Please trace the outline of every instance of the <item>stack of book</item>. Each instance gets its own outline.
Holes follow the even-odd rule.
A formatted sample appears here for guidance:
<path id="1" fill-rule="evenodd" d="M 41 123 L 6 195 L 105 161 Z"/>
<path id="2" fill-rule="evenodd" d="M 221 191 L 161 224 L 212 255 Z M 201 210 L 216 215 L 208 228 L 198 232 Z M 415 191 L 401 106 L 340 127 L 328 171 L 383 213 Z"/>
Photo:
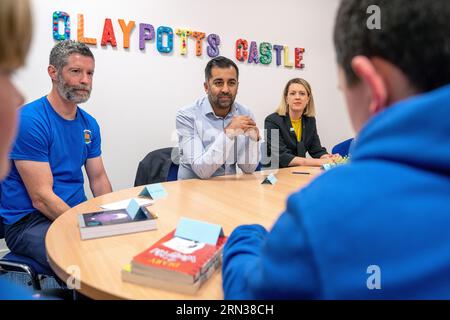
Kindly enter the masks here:
<path id="1" fill-rule="evenodd" d="M 81 240 L 124 234 L 152 230 L 157 228 L 156 222 L 157 220 L 157 216 L 149 211 L 146 207 L 142 206 L 141 208 L 143 213 L 134 219 L 132 219 L 126 209 L 109 210 L 80 214 L 78 217 L 79 221 L 78 222 L 80 230 Z"/>
<path id="2" fill-rule="evenodd" d="M 195 293 L 208 278 L 218 269 L 221 264 L 222 250 L 227 237 L 223 236 L 219 237 L 216 245 L 213 245 L 179 238 L 174 236 L 176 230 L 174 230 L 159 240 L 149 248 L 134 257 L 131 262 L 122 268 L 122 278 L 124 281 L 162 289 L 191 294 Z"/>

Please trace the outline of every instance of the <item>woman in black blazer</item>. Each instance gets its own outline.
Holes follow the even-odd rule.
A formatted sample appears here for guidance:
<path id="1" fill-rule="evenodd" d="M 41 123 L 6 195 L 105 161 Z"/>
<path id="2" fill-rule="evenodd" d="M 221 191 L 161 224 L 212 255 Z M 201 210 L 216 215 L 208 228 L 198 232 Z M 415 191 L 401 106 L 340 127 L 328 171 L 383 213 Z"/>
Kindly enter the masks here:
<path id="1" fill-rule="evenodd" d="M 272 166 L 279 162 L 279 168 L 293 166 L 320 166 L 326 163 L 333 162 L 338 156 L 328 154 L 325 148 L 321 146 L 320 140 L 316 130 L 315 109 L 314 102 L 310 85 L 305 79 L 296 78 L 289 81 L 285 86 L 281 102 L 276 112 L 266 117 L 265 122 L 265 128 L 267 132 L 267 154 L 271 159 Z M 275 129 L 278 130 L 279 140 L 278 146 L 275 140 L 275 132 L 270 131 Z M 306 158 L 306 152 L 308 152 L 312 158 Z"/>

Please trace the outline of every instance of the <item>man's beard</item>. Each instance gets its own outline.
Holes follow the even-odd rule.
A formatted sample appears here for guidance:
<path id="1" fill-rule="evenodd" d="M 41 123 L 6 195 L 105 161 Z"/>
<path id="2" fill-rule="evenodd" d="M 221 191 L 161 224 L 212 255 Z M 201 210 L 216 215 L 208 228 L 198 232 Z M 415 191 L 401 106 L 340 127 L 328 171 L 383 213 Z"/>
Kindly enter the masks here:
<path id="1" fill-rule="evenodd" d="M 210 94 L 209 97 L 211 102 L 212 101 L 213 102 L 215 107 L 217 107 L 221 109 L 229 109 L 233 105 L 235 98 L 230 94 L 220 94 L 214 97 Z M 229 97 L 229 100 L 227 101 L 221 101 L 220 98 L 222 97 Z"/>
<path id="2" fill-rule="evenodd" d="M 83 85 L 72 86 L 68 85 L 60 75 L 58 75 L 57 84 L 57 89 L 60 95 L 65 99 L 73 103 L 78 104 L 86 102 L 90 97 L 91 89 L 91 87 Z M 79 94 L 81 93 L 76 90 L 85 90 L 85 94 Z"/>

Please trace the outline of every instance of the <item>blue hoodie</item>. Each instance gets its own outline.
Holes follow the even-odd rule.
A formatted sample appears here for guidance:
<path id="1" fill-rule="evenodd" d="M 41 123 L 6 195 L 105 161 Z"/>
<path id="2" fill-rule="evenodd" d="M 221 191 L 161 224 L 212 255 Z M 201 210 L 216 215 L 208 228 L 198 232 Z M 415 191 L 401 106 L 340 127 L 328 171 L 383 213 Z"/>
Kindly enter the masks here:
<path id="1" fill-rule="evenodd" d="M 371 119 L 353 145 L 352 160 L 349 164 L 335 168 L 319 176 L 309 186 L 289 196 L 285 210 L 269 233 L 260 225 L 240 226 L 233 231 L 224 249 L 223 270 L 223 288 L 226 299 L 450 299 L 450 85 L 437 90 L 401 101 Z"/>

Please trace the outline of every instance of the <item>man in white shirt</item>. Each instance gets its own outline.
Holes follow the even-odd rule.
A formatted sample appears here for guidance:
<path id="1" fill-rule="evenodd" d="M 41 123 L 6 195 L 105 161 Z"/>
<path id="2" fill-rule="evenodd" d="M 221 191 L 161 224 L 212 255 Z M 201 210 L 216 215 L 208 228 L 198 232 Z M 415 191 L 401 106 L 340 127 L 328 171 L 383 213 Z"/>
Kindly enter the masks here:
<path id="1" fill-rule="evenodd" d="M 198 100 L 192 105 L 185 107 L 178 111 L 176 119 L 176 125 L 181 155 L 178 175 L 178 179 L 187 179 L 194 178 L 207 179 L 213 176 L 236 174 L 236 165 L 245 173 L 253 173 L 259 164 L 259 131 L 254 120 L 254 116 L 249 109 L 235 101 L 239 84 L 238 80 L 239 72 L 235 63 L 226 57 L 217 57 L 209 61 L 205 69 L 205 81 L 204 85 L 206 96 Z"/>

